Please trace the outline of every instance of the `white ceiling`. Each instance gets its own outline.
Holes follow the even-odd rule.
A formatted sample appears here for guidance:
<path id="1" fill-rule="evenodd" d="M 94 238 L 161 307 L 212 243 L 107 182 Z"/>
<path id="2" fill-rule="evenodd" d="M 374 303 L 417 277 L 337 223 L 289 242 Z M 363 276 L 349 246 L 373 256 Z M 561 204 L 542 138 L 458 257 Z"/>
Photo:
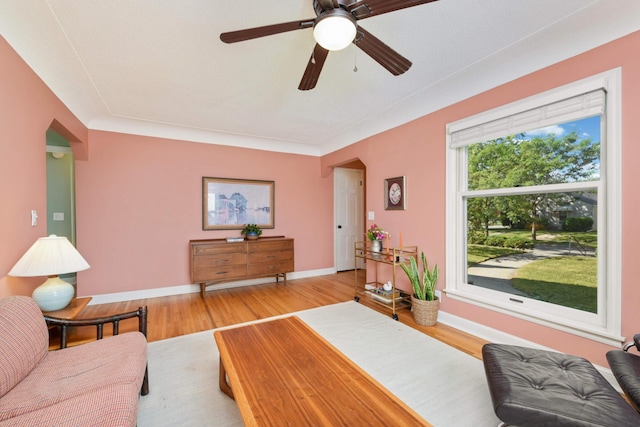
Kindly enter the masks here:
<path id="1" fill-rule="evenodd" d="M 640 0 L 442 0 L 358 21 L 360 25 L 413 62 L 408 72 L 396 78 L 352 45 L 341 52 L 330 52 L 315 90 L 300 92 L 297 88 L 314 45 L 311 28 L 233 44 L 221 43 L 219 33 L 315 17 L 310 0 L 0 0 L 0 33 L 42 79 L 88 128 L 320 156 L 478 93 L 640 29 Z"/>

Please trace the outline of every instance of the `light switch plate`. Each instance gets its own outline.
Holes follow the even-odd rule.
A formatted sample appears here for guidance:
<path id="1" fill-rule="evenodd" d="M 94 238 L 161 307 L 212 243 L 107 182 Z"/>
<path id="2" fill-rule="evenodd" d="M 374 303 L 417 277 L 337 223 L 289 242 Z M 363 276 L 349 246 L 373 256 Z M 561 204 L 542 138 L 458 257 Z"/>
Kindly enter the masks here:
<path id="1" fill-rule="evenodd" d="M 37 224 L 37 217 L 38 219 L 37 211 L 35 210 L 31 210 L 31 226 L 36 226 Z"/>
<path id="2" fill-rule="evenodd" d="M 368 220 L 372 220 L 371 221 L 375 220 L 375 212 L 373 211 L 369 211 L 368 214 Z"/>

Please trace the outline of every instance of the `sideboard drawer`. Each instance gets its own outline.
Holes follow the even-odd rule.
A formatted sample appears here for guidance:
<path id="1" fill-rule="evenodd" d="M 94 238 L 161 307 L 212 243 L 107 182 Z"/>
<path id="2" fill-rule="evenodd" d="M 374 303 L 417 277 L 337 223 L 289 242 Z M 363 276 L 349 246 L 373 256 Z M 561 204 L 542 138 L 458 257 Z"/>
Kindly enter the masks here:
<path id="1" fill-rule="evenodd" d="M 201 256 L 221 254 L 236 253 L 246 253 L 246 244 L 243 242 L 236 242 L 238 243 L 199 244 L 193 246 L 193 256 Z"/>
<path id="2" fill-rule="evenodd" d="M 261 252 L 268 252 L 282 250 L 289 250 L 293 251 L 293 239 L 266 240 L 262 241 L 259 239 L 253 242 L 248 246 L 248 250 L 250 254 Z"/>
<path id="3" fill-rule="evenodd" d="M 261 252 L 253 252 L 249 254 L 248 259 L 248 264 L 258 263 L 271 262 L 284 261 L 288 261 L 293 260 L 293 249 L 282 249 L 280 250 L 276 250 Z"/>
<path id="4" fill-rule="evenodd" d="M 246 264 L 241 264 L 239 265 L 216 266 L 206 267 L 200 267 L 198 270 L 198 274 L 194 276 L 194 283 L 203 282 L 211 282 L 222 281 L 230 279 L 244 278 L 247 274 L 247 268 Z"/>
<path id="5" fill-rule="evenodd" d="M 247 263 L 247 257 L 246 253 L 221 253 L 211 256 L 195 256 L 193 260 L 195 268 L 203 268 L 219 266 L 236 265 L 243 265 Z"/>
<path id="6" fill-rule="evenodd" d="M 254 276 L 263 275 L 268 275 L 273 274 L 284 273 L 293 271 L 294 266 L 293 259 L 288 261 L 278 261 L 262 263 L 251 263 L 247 265 L 248 275 L 256 275 Z"/>

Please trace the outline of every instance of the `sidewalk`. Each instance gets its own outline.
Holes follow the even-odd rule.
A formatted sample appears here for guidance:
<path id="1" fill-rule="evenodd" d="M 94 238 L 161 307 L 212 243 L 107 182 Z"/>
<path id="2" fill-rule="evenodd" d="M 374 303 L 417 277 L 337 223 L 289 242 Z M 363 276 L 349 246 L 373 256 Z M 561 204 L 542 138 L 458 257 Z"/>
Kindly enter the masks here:
<path id="1" fill-rule="evenodd" d="M 568 248 L 564 248 L 559 245 L 548 244 L 537 242 L 534 249 L 521 254 L 513 254 L 488 260 L 468 268 L 468 280 L 470 284 L 516 295 L 525 296 L 527 295 L 519 291 L 512 286 L 511 281 L 518 269 L 533 261 L 552 257 L 563 256 L 576 256 L 581 254 L 574 249 L 569 253 Z M 589 255 L 593 255 L 592 251 Z"/>

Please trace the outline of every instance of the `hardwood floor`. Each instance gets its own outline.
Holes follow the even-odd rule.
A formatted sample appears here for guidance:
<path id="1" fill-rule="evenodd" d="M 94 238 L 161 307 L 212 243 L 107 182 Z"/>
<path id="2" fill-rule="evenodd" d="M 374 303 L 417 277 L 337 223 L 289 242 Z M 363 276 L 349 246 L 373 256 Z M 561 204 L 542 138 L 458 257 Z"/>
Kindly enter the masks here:
<path id="1" fill-rule="evenodd" d="M 272 283 L 219 290 L 209 290 L 203 300 L 198 293 L 89 306 L 80 314 L 79 318 L 90 318 L 134 310 L 140 306 L 148 306 L 148 341 L 150 342 L 211 329 L 346 301 L 354 301 L 354 272 L 342 272 L 337 274 L 301 279 L 288 280 L 287 285 Z M 481 359 L 481 349 L 485 341 L 442 324 L 431 327 L 424 327 L 416 325 L 409 310 L 400 308 L 397 312 L 400 321 L 422 332 Z M 70 342 L 81 342 L 92 339 L 93 330 L 80 332 L 76 331 L 71 334 Z M 388 315 L 390 311 L 366 297 L 361 297 L 360 303 Z M 121 332 L 137 329 L 136 320 L 131 319 L 122 323 L 120 327 Z M 111 334 L 109 328 L 105 328 L 105 335 Z"/>

